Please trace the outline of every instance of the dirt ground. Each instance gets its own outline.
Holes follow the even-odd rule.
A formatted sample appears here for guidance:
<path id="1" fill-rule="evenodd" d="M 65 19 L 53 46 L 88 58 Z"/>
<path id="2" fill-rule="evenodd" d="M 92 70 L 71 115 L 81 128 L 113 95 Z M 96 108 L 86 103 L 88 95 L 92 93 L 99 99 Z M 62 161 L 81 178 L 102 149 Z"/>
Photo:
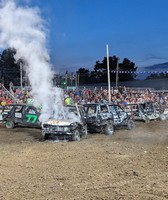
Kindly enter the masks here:
<path id="1" fill-rule="evenodd" d="M 40 130 L 29 128 L 17 128 L 10 130 L 5 128 L 4 125 L 0 125 L 0 199 L 3 200 L 124 200 L 131 200 L 135 199 L 150 200 L 164 200 L 168 199 L 168 121 L 153 121 L 148 124 L 141 122 L 136 123 L 136 129 L 132 131 L 121 129 L 116 131 L 113 136 L 108 136 L 101 134 L 90 134 L 85 140 L 84 138 L 79 142 L 51 142 L 47 141 L 43 142 L 39 141 L 40 135 Z"/>

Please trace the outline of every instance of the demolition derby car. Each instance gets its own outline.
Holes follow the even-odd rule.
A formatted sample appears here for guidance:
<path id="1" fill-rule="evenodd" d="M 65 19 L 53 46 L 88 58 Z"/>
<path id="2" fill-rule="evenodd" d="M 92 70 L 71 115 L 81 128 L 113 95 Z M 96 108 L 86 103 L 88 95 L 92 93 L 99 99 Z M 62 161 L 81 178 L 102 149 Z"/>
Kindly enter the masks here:
<path id="1" fill-rule="evenodd" d="M 108 104 L 109 107 L 113 117 L 113 125 L 116 127 L 127 127 L 128 130 L 134 129 L 135 127 L 135 123 L 131 118 L 131 116 L 126 112 L 125 111 L 120 105 L 112 104 Z"/>
<path id="2" fill-rule="evenodd" d="M 103 133 L 107 135 L 112 135 L 114 131 L 113 122 L 113 118 L 109 108 L 107 104 L 103 103 L 92 103 L 88 104 L 85 104 L 83 105 L 85 109 L 86 115 L 86 121 L 89 133 Z"/>
<path id="3" fill-rule="evenodd" d="M 53 119 L 52 118 L 42 124 L 42 140 L 52 139 L 53 140 L 65 140 L 76 141 L 80 141 L 81 137 L 87 135 L 87 126 L 85 120 L 85 112 L 82 106 L 77 105 L 75 106 L 68 106 L 66 107 L 67 111 L 66 119 L 57 120 Z"/>
<path id="4" fill-rule="evenodd" d="M 138 120 L 143 121 L 147 123 L 149 123 L 151 119 L 152 120 L 156 119 L 165 120 L 166 118 L 166 117 L 161 109 L 152 102 L 144 102 L 146 103 L 130 104 L 129 104 L 125 106 L 125 110 L 129 115 L 133 117 L 134 120 Z"/>
<path id="5" fill-rule="evenodd" d="M 102 103 L 98 104 L 86 104 L 84 105 L 86 114 L 86 120 L 89 132 L 94 132 L 99 133 L 101 132 L 106 134 L 107 135 L 112 135 L 115 127 L 126 127 L 130 130 L 135 128 L 135 124 L 134 122 L 128 114 L 118 105 L 111 104 L 107 103 Z"/>
<path id="6" fill-rule="evenodd" d="M 11 104 L 9 105 L 3 106 L 1 114 L 2 122 L 3 123 L 5 123 L 6 128 L 12 129 L 13 128 L 17 126 L 37 127 L 41 128 L 39 127 L 41 126 L 40 123 L 39 118 L 40 112 L 37 108 L 31 105 L 21 104 Z"/>

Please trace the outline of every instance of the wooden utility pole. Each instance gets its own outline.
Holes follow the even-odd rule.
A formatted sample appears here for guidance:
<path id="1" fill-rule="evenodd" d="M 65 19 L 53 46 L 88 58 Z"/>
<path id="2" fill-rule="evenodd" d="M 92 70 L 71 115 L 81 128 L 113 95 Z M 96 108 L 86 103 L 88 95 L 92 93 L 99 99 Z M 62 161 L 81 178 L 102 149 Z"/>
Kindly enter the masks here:
<path id="1" fill-rule="evenodd" d="M 119 65 L 118 60 L 119 62 L 119 58 L 117 58 L 117 62 L 116 73 L 116 89 L 118 89 L 118 75 Z"/>
<path id="2" fill-rule="evenodd" d="M 21 91 L 23 88 L 23 65 L 21 61 L 20 63 L 20 83 Z"/>

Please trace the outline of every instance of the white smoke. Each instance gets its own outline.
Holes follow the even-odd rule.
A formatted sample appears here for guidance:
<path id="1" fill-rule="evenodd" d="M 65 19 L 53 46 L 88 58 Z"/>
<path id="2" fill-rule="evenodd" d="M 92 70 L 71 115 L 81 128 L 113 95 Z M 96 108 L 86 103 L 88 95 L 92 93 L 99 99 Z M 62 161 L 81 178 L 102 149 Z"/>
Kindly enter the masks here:
<path id="1" fill-rule="evenodd" d="M 26 64 L 24 67 L 28 76 L 32 89 L 32 95 L 37 105 L 42 105 L 42 111 L 40 119 L 43 122 L 53 115 L 54 112 L 56 119 L 62 114 L 64 109 L 63 104 L 63 92 L 59 89 L 53 89 L 52 84 L 52 72 L 50 63 L 50 58 L 48 52 L 46 48 L 46 36 L 45 23 L 40 16 L 39 8 L 33 8 L 17 6 L 15 0 L 6 0 L 0 2 L 0 48 L 4 49 L 8 48 L 12 48 L 16 49 L 15 60 L 23 59 Z"/>

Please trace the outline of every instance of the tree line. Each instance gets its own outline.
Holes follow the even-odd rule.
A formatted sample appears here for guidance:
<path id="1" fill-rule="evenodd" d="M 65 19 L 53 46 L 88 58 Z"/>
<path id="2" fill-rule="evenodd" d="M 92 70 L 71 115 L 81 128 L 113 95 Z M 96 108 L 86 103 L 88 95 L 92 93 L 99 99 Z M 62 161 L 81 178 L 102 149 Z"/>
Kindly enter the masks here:
<path id="1" fill-rule="evenodd" d="M 119 58 L 115 56 L 109 56 L 109 71 L 111 83 L 116 81 L 116 72 L 118 71 L 122 72 L 126 72 L 128 73 L 120 73 L 119 76 L 119 80 L 117 81 L 130 81 L 135 80 L 136 76 L 136 75 L 134 72 L 136 72 L 137 68 L 134 63 L 127 58 L 124 58 L 122 62 L 120 64 L 119 62 Z M 93 83 L 105 83 L 108 81 L 107 58 L 108 57 L 104 57 L 104 58 L 101 62 L 97 60 L 93 70 L 91 71 L 88 69 L 83 68 L 79 68 L 77 71 L 77 73 L 79 76 L 79 80 L 81 84 L 87 84 L 88 82 L 92 84 Z M 129 73 L 129 72 L 131 72 L 133 73 Z"/>
<path id="2" fill-rule="evenodd" d="M 16 50 L 11 48 L 4 50 L 0 55 L 0 82 L 4 84 L 7 88 L 9 84 L 12 81 L 14 85 L 19 86 L 20 84 L 20 63 L 24 63 L 24 61 L 20 60 L 20 61 L 16 63 L 14 57 L 15 53 L 16 55 Z M 78 77 L 72 79 L 72 76 L 71 79 L 71 84 L 75 84 L 75 80 L 73 79 L 76 79 L 80 85 L 84 84 L 103 83 L 107 83 L 108 79 L 107 73 L 107 57 L 104 57 L 102 61 L 96 61 L 95 66 L 94 64 L 93 70 L 90 70 L 84 67 L 79 68 L 75 73 Z M 118 69 L 121 72 L 128 72 L 126 73 L 120 73 L 119 76 L 119 80 L 117 81 L 130 81 L 135 80 L 137 67 L 134 62 L 130 61 L 128 58 L 124 58 L 121 62 L 117 56 L 109 56 L 109 71 L 111 83 L 116 81 L 116 73 Z M 64 80 L 64 83 L 67 84 L 68 77 L 67 74 L 74 74 L 71 72 L 66 72 L 66 73 L 65 77 L 60 80 Z M 25 77 L 25 73 L 23 70 L 23 85 L 25 85 L 27 81 Z M 157 75 L 153 76 L 152 74 L 149 78 L 148 76 L 147 79 L 150 79 L 157 78 Z M 161 78 L 161 75 L 158 75 L 159 78 Z M 56 78 L 59 75 L 55 75 Z"/>
<path id="3" fill-rule="evenodd" d="M 4 84 L 5 86 L 9 86 L 8 85 L 11 81 L 16 84 L 19 84 L 20 78 L 20 69 L 18 63 L 15 62 L 14 56 L 16 52 L 14 49 L 5 49 L 0 55 L 0 82 Z"/>

